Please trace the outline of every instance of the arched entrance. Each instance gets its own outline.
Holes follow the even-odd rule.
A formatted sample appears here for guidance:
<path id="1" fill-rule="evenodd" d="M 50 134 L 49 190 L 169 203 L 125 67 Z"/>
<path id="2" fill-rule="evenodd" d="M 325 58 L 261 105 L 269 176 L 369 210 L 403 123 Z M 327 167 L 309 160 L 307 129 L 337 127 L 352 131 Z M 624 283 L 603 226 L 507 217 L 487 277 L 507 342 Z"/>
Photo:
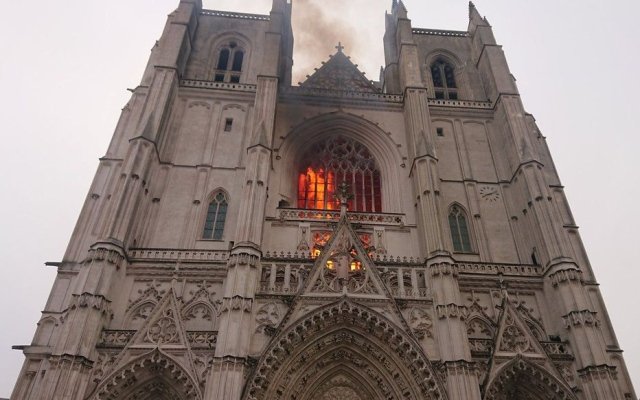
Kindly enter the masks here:
<path id="1" fill-rule="evenodd" d="M 282 400 L 286 399 L 311 400 L 333 400 L 342 399 L 355 400 L 446 399 L 446 394 L 431 365 L 417 343 L 408 335 L 379 313 L 345 298 L 335 303 L 320 308 L 293 324 L 274 339 L 259 362 L 245 390 L 244 400 Z"/>
<path id="2" fill-rule="evenodd" d="M 88 399 L 94 400 L 200 400 L 202 397 L 196 380 L 175 360 L 157 349 L 132 360 L 105 378 L 102 383 Z"/>
<path id="3" fill-rule="evenodd" d="M 485 396 L 485 400 L 577 400 L 570 388 L 552 375 L 540 367 L 522 358 L 516 358 L 505 365 L 499 370 L 498 374 L 487 387 Z"/>

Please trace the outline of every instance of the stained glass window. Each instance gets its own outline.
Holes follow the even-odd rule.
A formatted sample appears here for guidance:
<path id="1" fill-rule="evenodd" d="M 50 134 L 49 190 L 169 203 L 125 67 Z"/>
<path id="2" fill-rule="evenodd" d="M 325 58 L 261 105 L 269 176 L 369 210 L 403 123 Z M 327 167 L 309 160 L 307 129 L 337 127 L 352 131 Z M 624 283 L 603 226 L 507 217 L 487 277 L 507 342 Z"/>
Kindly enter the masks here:
<path id="1" fill-rule="evenodd" d="M 213 200 L 209 205 L 205 222 L 203 236 L 204 239 L 222 240 L 228 205 L 228 200 L 223 192 L 218 192 L 215 196 Z"/>
<path id="2" fill-rule="evenodd" d="M 448 63 L 439 59 L 431 65 L 431 72 L 435 93 L 435 97 L 438 99 L 449 99 L 454 100 L 458 99 L 457 86 L 455 80 L 455 69 Z"/>
<path id="3" fill-rule="evenodd" d="M 469 233 L 466 216 L 463 210 L 455 205 L 451 207 L 448 218 L 450 227 L 454 251 L 459 252 L 472 252 Z"/>
<path id="4" fill-rule="evenodd" d="M 376 212 L 381 212 L 381 177 L 374 158 L 365 146 L 353 140 L 339 136 L 335 136 L 314 145 L 305 155 L 298 176 L 298 208 L 308 209 L 331 210 L 340 208 L 336 193 L 337 189 L 342 183 L 346 183 L 349 187 L 352 197 L 348 202 L 349 211 Z"/>

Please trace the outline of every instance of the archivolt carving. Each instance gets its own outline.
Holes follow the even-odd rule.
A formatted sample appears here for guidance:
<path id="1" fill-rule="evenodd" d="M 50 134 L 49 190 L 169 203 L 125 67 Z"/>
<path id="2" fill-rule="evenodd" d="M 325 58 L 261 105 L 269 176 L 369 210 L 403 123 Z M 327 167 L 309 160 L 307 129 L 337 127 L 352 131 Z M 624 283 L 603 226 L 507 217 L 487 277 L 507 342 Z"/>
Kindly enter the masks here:
<path id="1" fill-rule="evenodd" d="M 197 382 L 179 363 L 158 349 L 156 349 L 131 361 L 107 376 L 89 399 L 94 400 L 146 399 L 150 397 L 139 397 L 141 393 L 149 393 L 148 384 L 158 388 L 162 386 L 165 390 L 163 395 L 168 399 L 190 400 L 194 399 L 198 400 L 202 398 Z M 146 386 L 148 391 L 143 390 Z M 167 397 L 167 393 L 172 394 Z"/>
<path id="2" fill-rule="evenodd" d="M 544 399 L 571 400 L 577 400 L 571 389 L 547 372 L 538 366 L 531 363 L 521 357 L 517 357 L 503 366 L 493 380 L 487 387 L 485 396 L 485 400 L 499 400 L 522 399 L 540 400 Z"/>
<path id="3" fill-rule="evenodd" d="M 338 375 L 336 371 L 344 370 L 357 377 L 357 382 L 364 382 L 372 387 L 372 393 L 383 393 L 382 399 L 418 398 L 425 399 L 447 399 L 446 394 L 430 363 L 417 343 L 406 333 L 380 314 L 359 304 L 344 299 L 320 308 L 293 324 L 275 338 L 264 353 L 248 383 L 244 396 L 244 400 L 306 398 L 301 392 L 312 386 L 317 387 Z M 323 381 L 317 380 L 324 376 Z"/>

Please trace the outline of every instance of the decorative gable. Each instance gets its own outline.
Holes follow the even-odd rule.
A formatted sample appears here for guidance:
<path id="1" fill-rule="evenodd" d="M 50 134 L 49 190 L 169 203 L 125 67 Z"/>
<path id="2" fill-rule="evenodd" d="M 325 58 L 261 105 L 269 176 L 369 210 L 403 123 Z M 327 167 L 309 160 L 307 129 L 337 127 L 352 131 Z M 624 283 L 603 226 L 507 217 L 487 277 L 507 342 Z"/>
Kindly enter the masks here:
<path id="1" fill-rule="evenodd" d="M 327 61 L 312 75 L 307 77 L 306 81 L 300 84 L 301 87 L 309 89 L 319 89 L 376 93 L 380 93 L 380 90 L 369 80 L 365 76 L 342 50 L 343 48 L 340 44 L 336 48 L 339 50 Z"/>
<path id="2" fill-rule="evenodd" d="M 345 215 L 343 215 L 335 231 L 317 259 L 304 288 L 303 295 L 339 296 L 346 295 L 372 298 L 388 298 L 384 286 L 359 237 L 353 230 Z"/>

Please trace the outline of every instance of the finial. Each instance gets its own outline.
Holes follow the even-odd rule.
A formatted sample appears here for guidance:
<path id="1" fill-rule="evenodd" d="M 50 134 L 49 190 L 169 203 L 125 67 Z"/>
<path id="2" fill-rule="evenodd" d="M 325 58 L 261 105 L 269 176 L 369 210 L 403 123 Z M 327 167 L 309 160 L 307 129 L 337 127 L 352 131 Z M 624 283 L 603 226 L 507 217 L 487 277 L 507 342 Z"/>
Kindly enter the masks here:
<path id="1" fill-rule="evenodd" d="M 344 48 L 344 45 L 343 47 L 340 41 L 336 47 L 335 47 L 338 51 L 338 52 L 342 53 Z"/>
<path id="2" fill-rule="evenodd" d="M 340 202 L 340 212 L 341 216 L 346 215 L 347 209 L 348 201 L 353 198 L 353 194 L 350 191 L 350 186 L 345 182 L 343 182 L 338 185 L 337 190 L 337 197 Z"/>

